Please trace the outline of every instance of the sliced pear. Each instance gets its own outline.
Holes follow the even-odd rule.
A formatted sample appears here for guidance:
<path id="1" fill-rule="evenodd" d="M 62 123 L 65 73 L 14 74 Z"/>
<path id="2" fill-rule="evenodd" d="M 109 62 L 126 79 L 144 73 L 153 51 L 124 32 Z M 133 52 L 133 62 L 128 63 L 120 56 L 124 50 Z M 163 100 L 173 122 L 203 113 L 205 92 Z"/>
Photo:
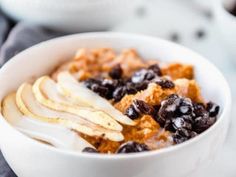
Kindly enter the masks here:
<path id="1" fill-rule="evenodd" d="M 31 84 L 25 83 L 18 88 L 16 95 L 16 103 L 21 112 L 25 115 L 34 118 L 47 122 L 53 123 L 60 124 L 68 128 L 74 129 L 75 130 L 79 132 L 90 136 L 94 136 L 103 137 L 110 140 L 115 141 L 122 141 L 124 138 L 122 134 L 120 132 L 116 131 L 109 130 L 101 127 L 86 120 L 79 116 L 74 115 L 69 113 L 57 111 L 50 109 L 40 104 L 36 99 L 33 93 Z"/>
<path id="2" fill-rule="evenodd" d="M 69 97 L 75 101 L 82 102 L 86 105 L 88 105 L 105 112 L 111 116 L 116 120 L 121 123 L 128 125 L 135 125 L 135 122 L 126 116 L 116 109 L 106 100 L 87 88 L 81 83 L 76 80 L 70 73 L 65 71 L 66 72 L 63 72 L 59 73 L 57 79 L 60 90 L 64 95 Z"/>
<path id="3" fill-rule="evenodd" d="M 33 86 L 33 91 L 36 98 L 38 102 L 39 102 L 45 106 L 55 110 L 67 112 L 80 116 L 89 121 L 99 125 L 105 128 L 118 131 L 122 131 L 122 126 L 117 122 L 110 116 L 104 112 L 99 110 L 94 110 L 96 109 L 86 107 L 78 106 L 74 104 L 70 100 L 70 99 L 63 96 L 58 91 L 56 82 L 51 79 L 51 78 L 47 76 L 44 76 L 38 79 L 37 79 Z"/>
<path id="4" fill-rule="evenodd" d="M 39 121 L 38 120 L 26 117 L 23 117 L 23 115 L 18 108 L 15 101 L 15 93 L 12 93 L 5 97 L 3 101 L 2 107 L 2 111 L 3 115 L 8 122 L 17 129 L 23 133 L 35 139 L 36 139 L 47 142 L 58 148 L 71 150 L 76 151 L 81 151 L 86 147 L 94 147 L 78 135 L 77 133 L 66 128 L 61 126 L 47 123 Z"/>

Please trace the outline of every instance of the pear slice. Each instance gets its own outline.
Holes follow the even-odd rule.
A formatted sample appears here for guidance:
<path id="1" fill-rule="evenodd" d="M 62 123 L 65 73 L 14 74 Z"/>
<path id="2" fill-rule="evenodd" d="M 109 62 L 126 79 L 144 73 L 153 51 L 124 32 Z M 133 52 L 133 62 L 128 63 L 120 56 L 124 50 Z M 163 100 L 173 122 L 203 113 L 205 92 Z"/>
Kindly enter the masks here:
<path id="1" fill-rule="evenodd" d="M 15 97 L 16 97 L 15 93 L 12 93 L 5 97 L 2 104 L 2 113 L 6 120 L 13 126 L 21 132 L 31 137 L 32 138 L 47 142 L 58 148 L 76 151 L 81 151 L 86 147 L 94 147 L 82 138 L 75 132 L 68 129 L 64 127 L 43 122 L 31 118 L 25 117 L 23 115 L 18 108 L 15 101 Z"/>
<path id="2" fill-rule="evenodd" d="M 56 82 L 51 79 L 51 78 L 47 76 L 44 76 L 38 79 L 37 79 L 33 86 L 33 91 L 36 98 L 38 102 L 39 102 L 45 106 L 55 110 L 67 112 L 80 116 L 89 121 L 99 125 L 105 128 L 118 131 L 122 131 L 122 126 L 117 122 L 110 116 L 104 112 L 99 110 L 94 110 L 96 109 L 86 107 L 78 106 L 74 104 L 67 98 L 61 95 L 58 90 Z"/>
<path id="3" fill-rule="evenodd" d="M 68 128 L 73 129 L 79 132 L 90 136 L 101 137 L 114 141 L 122 141 L 124 138 L 121 132 L 106 129 L 99 126 L 82 118 L 82 117 L 72 114 L 64 112 L 56 111 L 48 108 L 40 104 L 36 99 L 33 93 L 31 85 L 27 83 L 23 83 L 18 89 L 16 95 L 16 103 L 21 112 L 25 115 L 34 118 L 41 120 L 45 122 L 60 124 Z"/>
<path id="4" fill-rule="evenodd" d="M 59 89 L 64 95 L 69 97 L 75 101 L 82 102 L 87 105 L 89 105 L 96 109 L 101 110 L 105 112 L 111 116 L 116 120 L 121 123 L 128 125 L 135 125 L 135 122 L 126 116 L 112 106 L 108 101 L 101 97 L 97 94 L 85 87 L 83 83 L 78 82 L 70 73 L 65 71 L 58 74 L 57 80 L 59 85 L 60 89 Z"/>

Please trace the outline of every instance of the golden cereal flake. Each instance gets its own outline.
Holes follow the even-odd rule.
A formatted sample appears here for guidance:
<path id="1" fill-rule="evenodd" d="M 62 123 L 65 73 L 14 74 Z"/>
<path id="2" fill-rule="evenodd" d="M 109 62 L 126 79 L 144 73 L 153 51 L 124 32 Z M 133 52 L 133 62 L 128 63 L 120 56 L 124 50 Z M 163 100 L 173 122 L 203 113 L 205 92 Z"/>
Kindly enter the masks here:
<path id="1" fill-rule="evenodd" d="M 133 95 L 127 95 L 122 98 L 120 102 L 116 103 L 114 106 L 119 110 L 124 113 L 133 101 L 134 100 L 139 99 L 137 100 L 142 100 L 151 105 L 156 105 L 160 104 L 161 101 L 167 97 L 167 96 L 176 92 L 175 89 L 163 89 L 158 85 L 154 83 L 150 83 L 148 86 L 148 88 Z"/>
<path id="2" fill-rule="evenodd" d="M 89 49 L 87 49 L 83 48 L 78 50 L 75 56 L 72 60 L 61 65 L 53 74 L 53 78 L 56 78 L 58 72 L 66 70 L 70 71 L 76 78 L 80 80 L 84 80 L 90 77 L 95 77 L 102 74 L 105 74 L 104 77 L 107 77 L 107 73 L 115 66 L 119 64 L 120 64 L 123 70 L 123 75 L 128 76 L 132 75 L 132 73 L 141 68 L 144 68 L 149 66 L 149 62 L 146 62 L 140 58 L 135 49 L 128 49 L 124 50 L 119 54 L 117 55 L 114 50 L 109 48 Z"/>
<path id="3" fill-rule="evenodd" d="M 126 110 L 132 103 L 135 97 L 135 95 L 133 95 L 129 94 L 131 95 L 126 95 L 120 100 L 122 101 L 117 102 L 114 106 L 115 108 L 124 113 Z"/>
<path id="4" fill-rule="evenodd" d="M 168 132 L 163 131 L 163 130 L 160 126 L 151 116 L 147 115 L 143 115 L 143 116 L 135 120 L 136 124 L 136 126 L 124 126 L 123 134 L 125 138 L 124 142 L 114 142 L 109 140 L 101 139 L 103 138 L 90 137 L 86 135 L 80 135 L 84 138 L 95 147 L 96 147 L 99 152 L 104 153 L 115 153 L 121 144 L 128 141 L 135 141 L 141 143 L 147 143 L 152 149 L 156 149 L 161 147 L 161 145 L 168 145 L 171 143 L 170 139 L 171 134 Z M 155 140 L 156 141 L 160 141 L 159 143 L 157 142 L 152 142 L 156 144 L 151 144 L 151 140 Z"/>
<path id="5" fill-rule="evenodd" d="M 172 63 L 168 65 L 166 66 L 168 67 L 163 67 L 162 70 L 163 75 L 167 75 L 171 77 L 173 80 L 181 78 L 192 79 L 193 79 L 194 75 L 193 66 L 191 65 L 182 64 L 178 63 Z"/>
<path id="6" fill-rule="evenodd" d="M 154 83 L 151 83 L 149 84 L 147 89 L 140 92 L 136 94 L 135 99 L 143 100 L 144 101 L 151 105 L 156 105 L 160 103 L 163 98 L 164 90 L 158 85 Z"/>
<path id="7" fill-rule="evenodd" d="M 199 86 L 195 80 L 182 79 L 178 79 L 174 81 L 176 89 L 176 93 L 179 95 L 190 98 L 192 100 L 196 102 L 204 102 L 202 97 L 201 95 L 201 91 Z"/>

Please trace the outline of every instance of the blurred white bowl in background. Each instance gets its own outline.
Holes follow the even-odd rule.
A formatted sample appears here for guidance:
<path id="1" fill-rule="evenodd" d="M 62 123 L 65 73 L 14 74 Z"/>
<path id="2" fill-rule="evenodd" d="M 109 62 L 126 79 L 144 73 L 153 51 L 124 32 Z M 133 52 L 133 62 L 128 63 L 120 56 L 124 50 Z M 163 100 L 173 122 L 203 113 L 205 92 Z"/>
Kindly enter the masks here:
<path id="1" fill-rule="evenodd" d="M 62 31 L 69 32 L 76 32 L 87 31 L 104 30 L 109 28 L 125 19 L 126 19 L 133 15 L 136 8 L 139 4 L 141 0 L 76 0 L 1 0 L 2 10 L 11 17 L 16 20 L 22 20 L 29 23 L 46 26 L 50 28 L 55 29 Z"/>
<path id="2" fill-rule="evenodd" d="M 214 2 L 215 4 L 217 0 L 194 0 L 195 3 L 203 9 L 209 11 L 207 10 L 211 10 L 213 5 L 214 5 Z"/>
<path id="3" fill-rule="evenodd" d="M 218 27 L 220 34 L 222 37 L 223 42 L 225 42 L 227 48 L 231 53 L 235 58 L 236 56 L 236 16 L 232 15 L 227 9 L 230 7 L 232 7 L 233 3 L 236 3 L 235 0 L 218 0 L 218 3 L 215 4 L 214 11 L 216 26 Z"/>

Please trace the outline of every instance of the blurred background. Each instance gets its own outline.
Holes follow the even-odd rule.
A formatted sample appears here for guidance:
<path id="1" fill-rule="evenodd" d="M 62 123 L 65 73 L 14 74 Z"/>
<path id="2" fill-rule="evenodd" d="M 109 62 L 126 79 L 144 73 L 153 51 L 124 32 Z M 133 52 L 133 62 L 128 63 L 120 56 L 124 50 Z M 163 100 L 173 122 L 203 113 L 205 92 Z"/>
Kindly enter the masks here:
<path id="1" fill-rule="evenodd" d="M 208 59 L 212 62 L 223 72 L 229 83 L 232 91 L 233 102 L 232 121 L 226 143 L 216 162 L 210 167 L 199 174 L 194 176 L 208 177 L 212 176 L 217 177 L 236 177 L 236 171 L 235 165 L 236 153 L 236 120 L 233 119 L 236 112 L 236 8 L 236 0 L 0 0 L 1 9 L 0 12 L 0 61 L 2 65 L 13 56 L 19 52 L 33 45 L 45 40 L 64 35 L 78 33 L 96 31 L 109 31 L 135 33 L 150 35 L 166 39 L 178 43 L 194 50 Z M 2 156 L 0 156 L 0 177 L 8 177 L 15 176 L 7 165 Z"/>

